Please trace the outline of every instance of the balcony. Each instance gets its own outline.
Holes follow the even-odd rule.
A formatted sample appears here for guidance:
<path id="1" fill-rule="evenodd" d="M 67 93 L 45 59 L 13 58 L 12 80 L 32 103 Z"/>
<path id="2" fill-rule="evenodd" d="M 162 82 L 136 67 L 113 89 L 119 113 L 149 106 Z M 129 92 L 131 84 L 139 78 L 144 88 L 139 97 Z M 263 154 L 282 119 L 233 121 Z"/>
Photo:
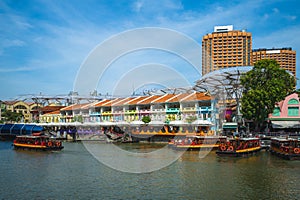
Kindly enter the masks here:
<path id="1" fill-rule="evenodd" d="M 98 116 L 102 113 L 98 112 L 92 112 L 91 111 L 90 116 Z"/>
<path id="2" fill-rule="evenodd" d="M 200 107 L 196 110 L 201 113 L 206 113 L 211 112 L 211 108 L 209 107 Z"/>
<path id="3" fill-rule="evenodd" d="M 162 113 L 165 112 L 165 109 L 153 109 L 152 112 Z"/>
<path id="4" fill-rule="evenodd" d="M 187 108 L 183 108 L 182 111 L 183 112 L 196 112 L 196 108 L 194 107 L 185 107 Z"/>
<path id="5" fill-rule="evenodd" d="M 113 114 L 116 115 L 122 115 L 123 114 L 123 110 L 117 110 L 119 111 L 114 111 Z"/>
<path id="6" fill-rule="evenodd" d="M 180 109 L 178 108 L 169 108 L 165 111 L 168 113 L 179 113 L 180 111 Z"/>
<path id="7" fill-rule="evenodd" d="M 112 112 L 110 111 L 106 111 L 102 112 L 102 114 L 103 116 L 108 115 L 112 115 Z"/>
<path id="8" fill-rule="evenodd" d="M 145 113 L 150 113 L 152 111 L 148 109 L 144 109 L 146 110 L 139 110 L 139 113 L 142 113 L 140 114 Z"/>
<path id="9" fill-rule="evenodd" d="M 136 110 L 126 110 L 125 113 L 125 115 L 133 115 L 137 113 Z"/>

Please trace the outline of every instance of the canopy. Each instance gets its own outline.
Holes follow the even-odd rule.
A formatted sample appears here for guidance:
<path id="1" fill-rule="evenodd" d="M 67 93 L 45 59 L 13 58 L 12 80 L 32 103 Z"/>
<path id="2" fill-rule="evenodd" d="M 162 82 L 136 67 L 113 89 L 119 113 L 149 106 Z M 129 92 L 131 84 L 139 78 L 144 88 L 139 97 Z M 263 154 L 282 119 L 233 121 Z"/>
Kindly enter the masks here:
<path id="1" fill-rule="evenodd" d="M 272 121 L 272 127 L 275 128 L 300 128 L 300 121 Z"/>
<path id="2" fill-rule="evenodd" d="M 142 121 L 133 121 L 129 123 L 132 125 L 142 125 L 146 124 Z"/>
<path id="3" fill-rule="evenodd" d="M 0 134 L 4 134 L 21 135 L 30 135 L 30 134 L 43 131 L 43 127 L 42 126 L 38 126 L 34 124 L 4 124 L 0 126 Z"/>
<path id="4" fill-rule="evenodd" d="M 235 122 L 226 122 L 224 123 L 223 124 L 223 129 L 236 129 L 237 127 L 237 123 Z"/>
<path id="5" fill-rule="evenodd" d="M 180 125 L 178 126 L 183 125 L 187 125 L 189 124 L 181 120 L 174 120 L 176 121 L 171 121 L 170 120 L 169 125 Z"/>
<path id="6" fill-rule="evenodd" d="M 193 125 L 206 126 L 212 126 L 213 124 L 213 123 L 207 120 L 199 119 L 197 120 L 196 120 L 193 122 L 192 123 Z"/>

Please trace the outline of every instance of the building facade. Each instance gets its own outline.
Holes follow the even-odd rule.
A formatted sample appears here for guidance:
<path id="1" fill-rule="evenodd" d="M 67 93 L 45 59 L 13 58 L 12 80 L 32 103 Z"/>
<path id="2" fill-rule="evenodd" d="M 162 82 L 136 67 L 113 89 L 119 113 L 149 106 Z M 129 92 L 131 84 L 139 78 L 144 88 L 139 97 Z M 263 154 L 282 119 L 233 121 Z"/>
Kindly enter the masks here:
<path id="1" fill-rule="evenodd" d="M 289 130 L 295 129 L 298 131 L 300 127 L 300 114 L 299 110 L 300 106 L 300 102 L 299 97 L 297 93 L 292 93 L 294 94 L 289 95 L 282 101 L 278 103 L 277 104 L 273 112 L 269 116 L 269 120 L 271 121 L 273 129 L 291 129 Z"/>
<path id="2" fill-rule="evenodd" d="M 289 71 L 290 72 L 295 76 L 296 76 L 296 51 L 292 50 L 291 46 L 287 48 L 283 48 L 263 49 L 254 49 L 252 52 L 252 60 L 253 64 L 258 61 L 262 59 L 273 59 L 277 61 L 281 68 L 282 68 Z"/>
<path id="3" fill-rule="evenodd" d="M 141 121 L 144 116 L 149 116 L 153 122 L 154 121 L 168 122 L 181 120 L 186 121 L 191 118 L 196 119 L 203 119 L 211 121 L 212 119 L 211 97 L 203 93 L 186 93 L 182 94 L 171 94 L 147 96 L 131 97 L 123 98 L 107 99 L 97 102 L 86 104 L 76 104 L 60 109 L 60 122 L 79 122 L 83 123 L 110 122 L 120 122 L 124 121 L 129 123 L 135 121 Z"/>
<path id="4" fill-rule="evenodd" d="M 5 109 L 3 110 L 7 110 L 13 112 L 22 114 L 22 118 L 20 119 L 17 120 L 26 123 L 35 121 L 35 114 L 40 106 L 38 104 L 34 103 L 30 103 L 22 101 L 5 101 L 1 103 L 5 106 Z"/>
<path id="5" fill-rule="evenodd" d="M 251 33 L 244 31 L 237 30 L 233 30 L 233 25 L 227 26 L 214 26 L 214 32 L 203 36 L 202 41 L 202 76 L 210 72 L 224 68 L 236 67 L 239 66 L 248 66 L 252 65 L 252 37 Z"/>

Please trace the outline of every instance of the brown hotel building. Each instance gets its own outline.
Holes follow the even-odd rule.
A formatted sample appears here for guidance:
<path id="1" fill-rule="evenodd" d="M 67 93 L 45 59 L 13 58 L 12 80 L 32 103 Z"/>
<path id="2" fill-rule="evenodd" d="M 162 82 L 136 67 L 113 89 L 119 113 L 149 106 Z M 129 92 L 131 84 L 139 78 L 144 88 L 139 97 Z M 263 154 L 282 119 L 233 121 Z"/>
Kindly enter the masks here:
<path id="1" fill-rule="evenodd" d="M 248 66 L 252 65 L 252 37 L 251 33 L 244 31 L 237 30 L 233 30 L 233 25 L 227 26 L 214 26 L 214 32 L 203 36 L 202 41 L 202 76 L 210 72 L 224 68 L 227 68 L 241 66 Z"/>
<path id="2" fill-rule="evenodd" d="M 253 64 L 258 61 L 262 59 L 273 59 L 277 61 L 281 68 L 282 68 L 289 71 L 295 76 L 296 76 L 296 51 L 292 50 L 292 48 L 274 48 L 272 49 L 254 49 L 252 52 L 252 56 Z"/>

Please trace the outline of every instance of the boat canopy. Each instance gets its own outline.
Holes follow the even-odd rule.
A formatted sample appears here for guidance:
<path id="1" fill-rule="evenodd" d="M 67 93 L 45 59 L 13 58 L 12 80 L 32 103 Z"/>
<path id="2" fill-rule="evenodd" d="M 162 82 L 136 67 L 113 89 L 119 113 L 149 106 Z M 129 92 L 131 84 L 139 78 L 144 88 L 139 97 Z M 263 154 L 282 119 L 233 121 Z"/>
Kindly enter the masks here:
<path id="1" fill-rule="evenodd" d="M 42 126 L 38 126 L 34 124 L 1 124 L 0 127 L 0 134 L 5 135 L 30 135 L 30 134 L 43 131 L 43 127 Z"/>

